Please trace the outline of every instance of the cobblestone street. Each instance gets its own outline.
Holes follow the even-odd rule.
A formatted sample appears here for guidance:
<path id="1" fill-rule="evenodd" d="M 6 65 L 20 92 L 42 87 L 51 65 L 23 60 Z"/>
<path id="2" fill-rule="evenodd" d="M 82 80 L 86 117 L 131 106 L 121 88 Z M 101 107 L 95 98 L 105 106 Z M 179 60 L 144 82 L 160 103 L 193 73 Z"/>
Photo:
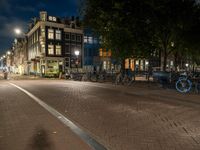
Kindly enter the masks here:
<path id="1" fill-rule="evenodd" d="M 135 86 L 129 87 L 116 86 L 109 84 L 103 84 L 84 82 L 79 82 L 59 80 L 37 80 L 33 81 L 11 81 L 14 83 L 25 89 L 38 97 L 49 105 L 53 107 L 74 122 L 98 141 L 104 145 L 107 149 L 116 150 L 196 150 L 200 149 L 200 104 L 199 100 L 200 96 L 196 94 L 190 94 L 182 95 L 173 90 L 161 89 L 152 85 L 149 86 L 136 83 Z"/>

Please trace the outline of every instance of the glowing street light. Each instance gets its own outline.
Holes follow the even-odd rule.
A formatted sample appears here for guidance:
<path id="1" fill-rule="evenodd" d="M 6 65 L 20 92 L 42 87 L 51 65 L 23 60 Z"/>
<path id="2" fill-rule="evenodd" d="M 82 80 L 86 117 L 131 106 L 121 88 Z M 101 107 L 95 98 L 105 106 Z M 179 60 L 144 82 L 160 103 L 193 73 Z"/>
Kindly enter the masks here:
<path id="1" fill-rule="evenodd" d="M 3 55 L 3 59 L 4 58 L 7 56 Z"/>
<path id="2" fill-rule="evenodd" d="M 21 29 L 17 28 L 14 29 L 14 30 L 17 35 L 20 35 L 22 33 Z"/>
<path id="3" fill-rule="evenodd" d="M 190 64 L 186 63 L 185 66 L 188 67 L 189 65 Z"/>
<path id="4" fill-rule="evenodd" d="M 8 50 L 7 55 L 10 55 L 12 53 L 9 51 Z"/>
<path id="5" fill-rule="evenodd" d="M 80 53 L 80 51 L 78 50 L 76 50 L 75 53 L 76 56 L 78 57 Z"/>
<path id="6" fill-rule="evenodd" d="M 80 53 L 80 51 L 79 50 L 75 50 L 75 52 L 74 52 L 77 58 L 76 63 L 75 61 L 76 64 L 77 72 L 78 74 L 78 57 Z"/>

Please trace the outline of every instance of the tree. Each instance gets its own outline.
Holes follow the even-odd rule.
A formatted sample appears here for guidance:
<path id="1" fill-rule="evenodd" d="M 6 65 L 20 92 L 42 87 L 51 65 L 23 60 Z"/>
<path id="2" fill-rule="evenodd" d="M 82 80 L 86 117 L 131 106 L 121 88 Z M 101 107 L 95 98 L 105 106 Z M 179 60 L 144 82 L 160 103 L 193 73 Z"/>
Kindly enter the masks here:
<path id="1" fill-rule="evenodd" d="M 103 44 L 104 47 L 111 49 L 113 54 L 119 59 L 123 62 L 124 59 L 130 57 L 137 57 L 137 56 L 146 58 L 150 57 L 152 52 L 159 49 L 163 59 L 161 63 L 163 70 L 166 70 L 167 60 L 170 55 L 174 55 L 176 59 L 178 55 L 183 54 L 186 50 L 190 51 L 184 54 L 186 55 L 196 53 L 196 51 L 192 50 L 191 41 L 198 38 L 200 34 L 197 37 L 189 35 L 196 32 L 197 22 L 199 22 L 199 4 L 194 0 L 164 0 L 160 1 L 156 0 L 128 0 L 124 1 L 116 0 L 107 0 L 106 2 L 102 0 L 86 0 L 86 6 L 84 12 L 84 17 L 85 23 L 93 28 L 98 34 L 102 36 Z"/>

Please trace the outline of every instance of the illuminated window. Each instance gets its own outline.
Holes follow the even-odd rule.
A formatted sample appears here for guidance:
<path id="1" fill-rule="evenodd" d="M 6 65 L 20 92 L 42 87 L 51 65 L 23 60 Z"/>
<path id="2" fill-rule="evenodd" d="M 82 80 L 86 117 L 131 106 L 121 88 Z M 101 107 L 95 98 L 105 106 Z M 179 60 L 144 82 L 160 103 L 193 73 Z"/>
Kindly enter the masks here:
<path id="1" fill-rule="evenodd" d="M 61 40 L 61 31 L 60 30 L 56 30 L 56 38 L 57 40 Z"/>
<path id="2" fill-rule="evenodd" d="M 45 53 L 45 45 L 43 43 L 41 46 L 41 52 L 44 53 Z"/>
<path id="3" fill-rule="evenodd" d="M 41 36 L 44 37 L 45 37 L 45 28 L 41 28 Z"/>
<path id="4" fill-rule="evenodd" d="M 100 49 L 99 50 L 99 56 L 103 56 L 103 52 L 102 48 Z"/>
<path id="5" fill-rule="evenodd" d="M 88 41 L 88 40 L 87 36 L 84 36 L 84 43 L 87 43 Z"/>
<path id="6" fill-rule="evenodd" d="M 48 17 L 50 21 L 53 21 L 53 17 L 51 16 Z"/>
<path id="7" fill-rule="evenodd" d="M 41 18 L 42 21 L 46 21 L 46 14 L 44 13 L 42 13 Z"/>
<path id="8" fill-rule="evenodd" d="M 48 54 L 50 55 L 54 55 L 54 45 L 48 45 Z"/>
<path id="9" fill-rule="evenodd" d="M 103 69 L 105 69 L 106 71 L 107 67 L 107 62 L 105 61 L 103 61 Z"/>
<path id="10" fill-rule="evenodd" d="M 53 21 L 57 22 L 55 21 L 57 20 L 56 17 L 53 17 Z"/>
<path id="11" fill-rule="evenodd" d="M 91 44 L 93 43 L 93 38 L 92 37 L 88 37 L 88 43 Z"/>
<path id="12" fill-rule="evenodd" d="M 61 55 L 61 46 L 60 45 L 56 45 L 56 55 Z"/>
<path id="13" fill-rule="evenodd" d="M 129 59 L 125 59 L 125 69 L 129 69 Z"/>
<path id="14" fill-rule="evenodd" d="M 54 39 L 54 30 L 52 29 L 48 29 L 48 39 Z"/>

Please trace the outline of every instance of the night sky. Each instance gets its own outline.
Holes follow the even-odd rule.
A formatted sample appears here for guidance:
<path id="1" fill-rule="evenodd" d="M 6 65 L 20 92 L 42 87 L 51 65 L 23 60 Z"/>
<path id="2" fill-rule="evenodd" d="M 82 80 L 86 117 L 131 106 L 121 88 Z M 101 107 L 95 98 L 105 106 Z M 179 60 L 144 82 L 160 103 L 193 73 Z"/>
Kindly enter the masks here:
<path id="1" fill-rule="evenodd" d="M 40 16 L 39 15 L 39 11 L 43 10 L 47 11 L 49 15 L 64 17 L 77 16 L 79 11 L 78 11 L 80 7 L 78 2 L 80 1 L 78 0 L 0 0 L 0 56 L 8 49 L 12 46 L 13 41 L 16 36 L 13 31 L 15 27 L 21 28 L 25 33 L 27 28 L 27 24 L 31 21 L 31 18 Z"/>

